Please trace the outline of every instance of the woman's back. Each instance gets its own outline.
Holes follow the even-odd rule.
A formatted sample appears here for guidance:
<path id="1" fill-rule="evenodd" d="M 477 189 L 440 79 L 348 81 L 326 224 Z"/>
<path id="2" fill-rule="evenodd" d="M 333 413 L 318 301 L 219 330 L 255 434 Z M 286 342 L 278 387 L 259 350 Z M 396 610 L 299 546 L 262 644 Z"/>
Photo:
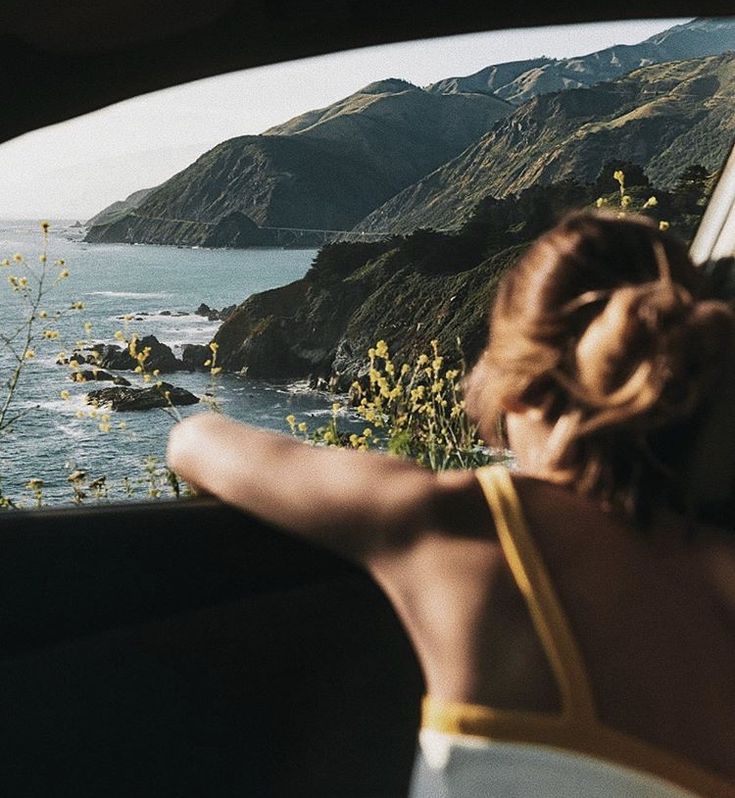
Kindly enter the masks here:
<path id="1" fill-rule="evenodd" d="M 683 758 L 713 774 L 735 783 L 735 738 L 730 721 L 735 714 L 735 680 L 731 677 L 735 651 L 735 601 L 728 591 L 735 582 L 735 546 L 714 530 L 705 531 L 691 542 L 684 539 L 683 521 L 671 515 L 655 520 L 645 537 L 573 492 L 534 478 L 516 476 L 513 480 L 530 535 L 543 562 L 579 650 L 584 672 L 570 689 L 580 691 L 587 676 L 595 713 L 604 730 L 586 725 L 582 735 L 600 737 L 600 746 L 589 749 L 605 757 L 605 746 L 619 747 L 620 741 L 605 737 L 608 729 Z M 398 606 L 411 607 L 408 622 L 423 658 L 430 696 L 440 717 L 446 705 L 468 705 L 515 713 L 521 725 L 533 726 L 535 715 L 559 717 L 563 707 L 558 682 L 496 536 L 494 521 L 475 485 L 458 477 L 451 491 L 465 512 L 460 524 L 425 549 L 417 548 L 414 567 L 423 574 L 432 571 L 420 590 L 397 600 Z M 479 752 L 462 747 L 451 756 L 469 758 L 477 767 Z M 507 734 L 494 718 L 490 724 L 492 736 Z M 633 747 L 627 758 L 647 757 L 650 752 Z M 646 770 L 646 761 L 626 763 Z M 491 757 L 508 754 L 496 747 Z"/>

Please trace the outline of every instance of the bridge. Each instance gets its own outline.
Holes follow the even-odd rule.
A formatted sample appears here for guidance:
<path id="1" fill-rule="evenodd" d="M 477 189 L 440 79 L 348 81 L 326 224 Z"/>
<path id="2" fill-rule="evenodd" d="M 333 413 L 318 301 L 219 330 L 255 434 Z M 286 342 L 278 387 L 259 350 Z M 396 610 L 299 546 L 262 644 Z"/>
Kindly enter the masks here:
<path id="1" fill-rule="evenodd" d="M 317 240 L 323 245 L 338 238 L 345 241 L 375 241 L 387 238 L 395 234 L 390 231 L 369 232 L 344 230 L 265 226 L 258 229 L 271 231 L 275 233 L 276 241 L 278 245 L 286 246 L 297 241 L 305 235 Z"/>
<path id="2" fill-rule="evenodd" d="M 349 230 L 275 226 L 257 226 L 258 230 L 267 231 L 274 233 L 276 246 L 290 246 L 306 236 L 322 245 L 339 238 L 341 240 L 353 242 L 358 241 L 375 241 L 387 238 L 397 234 L 393 231 L 374 231 L 370 232 Z M 156 221 L 183 224 L 192 224 L 212 228 L 219 224 L 220 219 L 216 222 L 189 219 L 181 219 L 169 217 L 160 217 L 144 216 L 133 211 L 128 215 L 145 221 Z M 128 238 L 130 239 L 133 234 L 132 228 L 128 228 Z"/>

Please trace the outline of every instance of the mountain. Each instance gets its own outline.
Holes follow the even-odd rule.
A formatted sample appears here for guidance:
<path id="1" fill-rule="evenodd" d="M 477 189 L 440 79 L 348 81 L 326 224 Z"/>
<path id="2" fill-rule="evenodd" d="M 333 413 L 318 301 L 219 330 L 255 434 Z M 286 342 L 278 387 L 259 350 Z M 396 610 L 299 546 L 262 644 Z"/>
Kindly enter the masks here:
<path id="1" fill-rule="evenodd" d="M 423 89 L 397 77 L 380 80 L 324 108 L 309 111 L 255 136 L 242 136 L 222 143 L 161 186 L 132 195 L 94 217 L 86 240 L 221 246 L 313 245 L 322 243 L 327 232 L 356 228 L 374 233 L 411 230 L 420 225 L 455 227 L 477 200 L 490 191 L 498 196 L 527 187 L 535 180 L 590 179 L 592 172 L 627 148 L 631 160 L 651 168 L 658 180 L 662 171 L 680 171 L 695 158 L 710 168 L 722 152 L 723 136 L 729 129 L 725 111 L 706 103 L 708 83 L 689 80 L 688 67 L 672 67 L 694 94 L 686 99 L 667 66 L 655 72 L 657 64 L 735 50 L 735 18 L 699 19 L 673 27 L 636 45 L 621 45 L 569 59 L 539 58 L 490 66 L 471 76 L 448 78 Z M 653 102 L 663 90 L 669 99 Z"/>
<path id="2" fill-rule="evenodd" d="M 89 227 L 97 225 L 106 225 L 118 220 L 130 212 L 138 208 L 139 206 L 156 187 L 141 189 L 131 194 L 123 200 L 114 202 L 110 205 L 103 209 L 85 223 Z"/>
<path id="3" fill-rule="evenodd" d="M 464 94 L 440 95 L 397 80 L 372 84 L 331 106 L 304 114 L 262 135 L 240 137 L 225 141 L 200 157 L 197 161 L 149 193 L 129 212 L 116 208 L 89 231 L 87 240 L 216 245 L 267 243 L 258 227 L 346 230 L 388 198 L 453 157 L 492 127 L 493 123 L 513 109 L 500 98 Z"/>
<path id="4" fill-rule="evenodd" d="M 479 93 L 499 97 L 517 105 L 541 94 L 561 91 L 566 89 L 588 87 L 604 81 L 609 81 L 644 66 L 676 60 L 687 60 L 735 51 L 735 18 L 697 19 L 668 29 L 634 45 L 616 45 L 587 55 L 565 59 L 540 58 L 491 66 L 468 76 L 448 78 L 431 85 L 426 89 L 440 93 Z"/>
<path id="5" fill-rule="evenodd" d="M 592 182 L 605 164 L 614 159 L 623 159 L 644 167 L 649 178 L 665 189 L 672 186 L 687 165 L 700 164 L 712 172 L 720 166 L 735 137 L 735 112 L 730 98 L 735 97 L 735 53 L 720 56 L 648 66 L 606 84 L 537 96 L 497 123 L 495 127 L 456 158 L 393 197 L 356 226 L 357 231 L 387 230 L 404 234 L 420 227 L 442 229 L 457 228 L 481 199 L 488 195 L 501 197 L 521 191 L 535 184 L 544 185 L 565 180 Z"/>

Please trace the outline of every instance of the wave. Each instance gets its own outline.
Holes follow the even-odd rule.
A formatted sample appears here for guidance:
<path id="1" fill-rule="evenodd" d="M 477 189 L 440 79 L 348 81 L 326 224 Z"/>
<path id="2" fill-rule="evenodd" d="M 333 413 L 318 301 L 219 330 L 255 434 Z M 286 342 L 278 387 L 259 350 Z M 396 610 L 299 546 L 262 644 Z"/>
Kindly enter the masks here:
<path id="1" fill-rule="evenodd" d="M 144 292 L 116 291 L 95 291 L 91 292 L 86 292 L 86 296 L 102 296 L 114 298 L 147 299 L 162 299 L 173 296 L 173 294 L 169 292 L 152 292 L 148 293 Z"/>

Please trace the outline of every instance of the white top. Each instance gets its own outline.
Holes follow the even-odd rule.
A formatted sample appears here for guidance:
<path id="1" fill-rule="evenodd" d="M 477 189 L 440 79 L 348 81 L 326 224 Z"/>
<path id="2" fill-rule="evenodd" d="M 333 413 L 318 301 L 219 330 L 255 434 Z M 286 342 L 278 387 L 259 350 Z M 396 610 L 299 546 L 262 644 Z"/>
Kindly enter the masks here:
<path id="1" fill-rule="evenodd" d="M 696 798 L 695 794 L 651 775 L 584 755 L 555 748 L 522 743 L 496 742 L 479 737 L 451 734 L 424 729 L 419 733 L 419 744 L 409 798 Z"/>

